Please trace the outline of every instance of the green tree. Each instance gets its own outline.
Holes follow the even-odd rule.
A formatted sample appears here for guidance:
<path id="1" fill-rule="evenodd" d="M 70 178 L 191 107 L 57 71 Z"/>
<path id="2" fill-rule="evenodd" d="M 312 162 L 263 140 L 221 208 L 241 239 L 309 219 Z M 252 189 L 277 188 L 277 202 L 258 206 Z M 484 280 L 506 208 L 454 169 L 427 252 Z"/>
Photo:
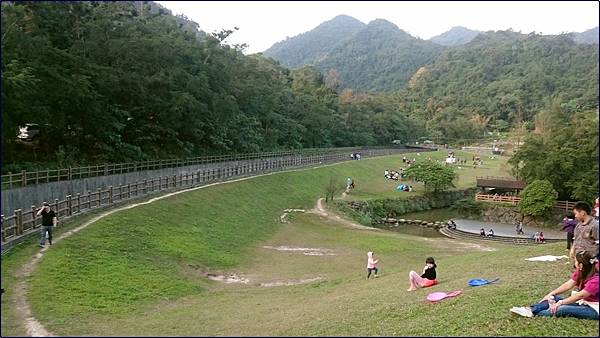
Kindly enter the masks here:
<path id="1" fill-rule="evenodd" d="M 407 176 L 413 178 L 416 182 L 424 182 L 425 192 L 431 189 L 435 192 L 439 192 L 454 187 L 453 181 L 457 178 L 457 175 L 452 167 L 440 164 L 433 161 L 424 161 L 422 162 L 418 162 L 407 168 L 406 172 Z"/>
<path id="2" fill-rule="evenodd" d="M 537 216 L 541 216 L 552 208 L 556 201 L 557 193 L 550 182 L 546 180 L 535 180 L 526 186 L 521 195 L 521 199 L 518 204 L 518 207 L 521 212 L 526 215 Z"/>

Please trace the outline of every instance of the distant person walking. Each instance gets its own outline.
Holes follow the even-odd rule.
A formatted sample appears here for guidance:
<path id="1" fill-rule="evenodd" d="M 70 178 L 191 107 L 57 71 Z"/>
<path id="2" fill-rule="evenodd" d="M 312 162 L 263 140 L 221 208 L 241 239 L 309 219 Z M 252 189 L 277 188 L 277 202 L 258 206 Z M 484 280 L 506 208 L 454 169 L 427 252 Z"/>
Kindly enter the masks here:
<path id="1" fill-rule="evenodd" d="M 39 246 L 43 248 L 45 244 L 46 237 L 46 233 L 48 233 L 49 244 L 52 245 L 52 228 L 57 225 L 58 221 L 57 217 L 54 211 L 52 210 L 47 202 L 43 202 L 42 207 L 38 211 L 36 215 L 38 216 L 42 215 L 41 235 L 40 242 Z"/>
<path id="2" fill-rule="evenodd" d="M 565 231 L 567 235 L 567 250 L 570 250 L 573 243 L 574 237 L 574 231 L 577 224 L 578 223 L 574 216 L 573 212 L 569 212 L 563 220 L 562 222 L 563 226 L 561 230 Z"/>
<path id="3" fill-rule="evenodd" d="M 520 221 L 519 222 L 516 226 L 516 231 L 517 235 L 524 234 L 523 227 L 523 223 L 524 222 Z"/>

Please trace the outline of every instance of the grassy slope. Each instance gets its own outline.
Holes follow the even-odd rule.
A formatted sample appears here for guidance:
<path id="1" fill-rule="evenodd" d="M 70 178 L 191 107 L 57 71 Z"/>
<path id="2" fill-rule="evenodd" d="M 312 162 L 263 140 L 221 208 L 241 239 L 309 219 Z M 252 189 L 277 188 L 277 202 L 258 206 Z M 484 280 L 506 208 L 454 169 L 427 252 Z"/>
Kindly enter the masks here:
<path id="1" fill-rule="evenodd" d="M 342 228 L 311 215 L 294 216 L 292 225 L 281 225 L 276 221 L 284 208 L 311 208 L 331 173 L 343 178 L 351 174 L 358 180 L 355 193 L 379 183 L 383 169 L 396 167 L 399 156 L 347 163 L 321 169 L 273 175 L 184 194 L 110 216 L 63 242 L 56 244 L 46 255 L 30 281 L 28 298 L 36 316 L 50 331 L 63 335 L 371 335 L 576 335 L 597 333 L 598 324 L 570 319 L 555 320 L 548 326 L 548 319 L 513 318 L 507 309 L 536 299 L 567 276 L 565 263 L 527 263 L 521 258 L 536 254 L 562 253 L 562 244 L 528 248 L 500 246 L 497 252 L 479 252 L 457 248 L 450 240 L 430 241 L 390 232 L 376 233 Z M 465 295 L 433 305 L 424 303 L 425 291 L 406 294 L 406 276 L 409 270 L 421 268 L 425 255 L 436 255 L 442 282 L 435 291 L 465 290 Z M 305 256 L 262 249 L 262 244 L 334 248 L 336 256 Z M 232 271 L 252 279 L 252 285 L 226 285 L 206 280 L 201 274 L 206 268 L 212 272 Z M 382 278 L 370 281 L 364 281 L 365 251 L 374 249 L 381 257 Z M 309 278 L 323 276 L 325 281 L 293 287 L 260 288 L 256 283 Z M 468 277 L 503 277 L 501 285 L 469 290 L 464 286 Z M 12 280 L 6 274 L 32 253 L 30 248 L 2 261 L 4 286 Z M 18 326 L 5 326 L 3 301 L 2 335 L 22 334 Z"/>

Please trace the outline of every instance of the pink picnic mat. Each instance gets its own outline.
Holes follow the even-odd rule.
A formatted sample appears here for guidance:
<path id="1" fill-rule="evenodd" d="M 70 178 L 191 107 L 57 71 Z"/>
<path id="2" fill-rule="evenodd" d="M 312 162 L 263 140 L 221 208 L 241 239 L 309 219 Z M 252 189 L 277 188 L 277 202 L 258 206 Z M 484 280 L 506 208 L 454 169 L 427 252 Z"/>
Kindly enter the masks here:
<path id="1" fill-rule="evenodd" d="M 444 292 L 434 292 L 427 295 L 426 299 L 431 302 L 437 302 L 449 297 L 454 297 L 459 295 L 463 292 L 459 290 L 448 293 Z"/>

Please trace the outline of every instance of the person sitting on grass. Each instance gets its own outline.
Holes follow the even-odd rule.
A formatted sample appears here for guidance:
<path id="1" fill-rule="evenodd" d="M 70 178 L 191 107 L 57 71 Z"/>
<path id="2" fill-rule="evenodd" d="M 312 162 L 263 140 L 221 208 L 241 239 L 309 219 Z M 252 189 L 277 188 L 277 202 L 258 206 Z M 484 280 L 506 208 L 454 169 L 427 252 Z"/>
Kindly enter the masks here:
<path id="1" fill-rule="evenodd" d="M 480 237 L 485 237 L 486 235 L 484 228 L 481 228 L 480 231 Z"/>
<path id="2" fill-rule="evenodd" d="M 571 278 L 542 298 L 540 302 L 527 307 L 513 307 L 510 311 L 516 314 L 526 317 L 540 316 L 573 317 L 581 319 L 587 319 L 598 320 L 598 314 L 599 310 L 598 303 L 599 296 L 598 289 L 599 279 L 597 258 L 594 258 L 589 252 L 581 251 L 576 254 L 576 269 Z M 570 297 L 563 298 L 560 294 L 577 287 L 578 292 L 573 292 Z"/>
<path id="3" fill-rule="evenodd" d="M 409 278 L 410 286 L 406 291 L 415 291 L 419 287 L 423 288 L 432 286 L 437 284 L 436 275 L 436 265 L 433 257 L 426 257 L 426 264 L 420 277 L 415 271 L 409 271 Z"/>
<path id="4" fill-rule="evenodd" d="M 493 229 L 490 228 L 489 232 L 487 236 L 490 237 L 494 237 L 494 233 Z"/>

